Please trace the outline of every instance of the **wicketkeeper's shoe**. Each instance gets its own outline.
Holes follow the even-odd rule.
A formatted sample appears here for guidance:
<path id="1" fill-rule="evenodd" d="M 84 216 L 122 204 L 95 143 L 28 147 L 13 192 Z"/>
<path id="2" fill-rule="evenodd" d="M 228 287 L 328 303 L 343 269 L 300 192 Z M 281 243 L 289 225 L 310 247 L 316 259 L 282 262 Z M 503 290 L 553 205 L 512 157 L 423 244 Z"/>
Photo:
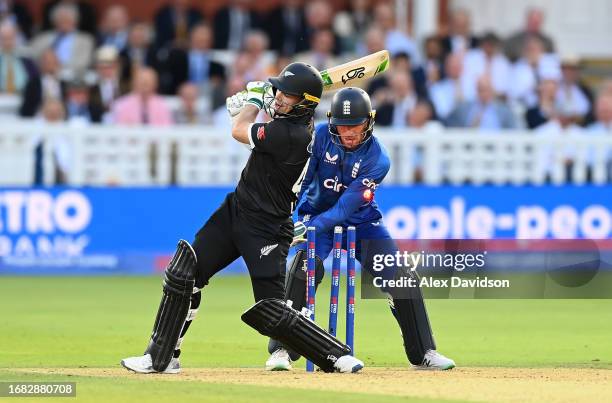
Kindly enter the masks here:
<path id="1" fill-rule="evenodd" d="M 274 351 L 266 362 L 265 369 L 269 371 L 287 371 L 292 369 L 291 360 L 288 352 L 283 348 L 279 348 Z"/>
<path id="2" fill-rule="evenodd" d="M 360 360 L 350 355 L 346 355 L 341 357 L 334 363 L 334 367 L 337 372 L 346 373 L 356 373 L 364 367 L 364 363 Z"/>
<path id="3" fill-rule="evenodd" d="M 153 373 L 176 374 L 180 372 L 180 366 L 179 359 L 174 357 L 171 360 L 167 368 L 163 371 L 156 371 L 152 366 L 152 359 L 150 354 L 146 354 L 142 356 L 131 357 L 121 360 L 121 365 L 127 369 L 138 373 L 145 374 Z"/>
<path id="4" fill-rule="evenodd" d="M 449 370 L 455 367 L 455 362 L 439 353 L 435 350 L 428 350 L 424 356 L 423 361 L 421 365 L 413 365 L 413 368 L 420 370 Z"/>

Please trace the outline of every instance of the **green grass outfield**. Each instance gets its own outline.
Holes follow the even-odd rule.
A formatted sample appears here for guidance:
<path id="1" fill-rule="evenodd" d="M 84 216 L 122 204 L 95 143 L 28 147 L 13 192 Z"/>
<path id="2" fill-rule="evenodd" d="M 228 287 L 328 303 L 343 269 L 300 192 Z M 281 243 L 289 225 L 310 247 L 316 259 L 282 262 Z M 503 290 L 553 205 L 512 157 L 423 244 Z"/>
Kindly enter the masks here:
<path id="1" fill-rule="evenodd" d="M 280 388 L 252 385 L 228 385 L 191 381 L 164 382 L 151 378 L 143 389 L 143 378 L 51 375 L 35 375 L 19 372 L 17 368 L 117 368 L 121 358 L 142 353 L 146 345 L 160 298 L 161 282 L 159 277 L 0 277 L 0 380 L 57 380 L 78 382 L 78 400 L 97 401 L 134 401 L 135 396 L 150 399 L 172 398 L 179 401 L 196 396 L 206 401 L 267 401 L 287 398 L 287 392 Z M 459 367 L 571 367 L 612 369 L 612 300 L 429 300 L 428 308 L 439 351 L 455 359 Z M 221 276 L 213 279 L 204 292 L 200 312 L 185 341 L 181 362 L 184 368 L 222 367 L 261 368 L 267 357 L 266 340 L 240 321 L 240 314 L 253 303 L 249 278 L 245 276 Z M 370 367 L 407 367 L 398 326 L 389 311 L 385 300 L 358 300 L 356 308 L 356 354 Z M 292 396 L 290 401 L 368 401 L 374 399 L 371 395 L 314 391 L 308 394 Z M 329 292 L 329 278 L 319 290 L 317 321 L 326 327 Z M 342 303 L 339 318 L 339 334 L 343 336 L 344 308 Z M 304 361 L 300 360 L 297 371 L 302 371 Z M 388 402 L 401 399 L 389 396 Z"/>

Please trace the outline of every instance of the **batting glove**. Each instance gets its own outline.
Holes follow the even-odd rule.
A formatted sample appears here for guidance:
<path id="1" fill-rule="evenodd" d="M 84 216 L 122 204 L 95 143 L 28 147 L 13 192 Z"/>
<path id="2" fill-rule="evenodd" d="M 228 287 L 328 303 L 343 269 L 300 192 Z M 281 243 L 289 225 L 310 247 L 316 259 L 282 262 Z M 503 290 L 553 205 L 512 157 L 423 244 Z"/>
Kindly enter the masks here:
<path id="1" fill-rule="evenodd" d="M 306 242 L 306 236 L 307 228 L 305 224 L 302 222 L 298 221 L 294 223 L 294 233 L 293 240 L 290 246 L 292 247 L 301 243 Z"/>
<path id="2" fill-rule="evenodd" d="M 247 99 L 247 91 L 243 90 L 232 96 L 226 98 L 226 107 L 231 117 L 237 116 L 243 108 Z"/>
<path id="3" fill-rule="evenodd" d="M 272 85 L 266 83 L 265 89 L 263 98 L 264 102 L 263 110 L 271 117 L 274 117 L 275 113 L 275 111 L 273 108 L 273 104 L 272 100 L 274 99 L 274 93 Z"/>
<path id="4" fill-rule="evenodd" d="M 246 87 L 247 91 L 247 103 L 251 104 L 255 106 L 259 109 L 263 108 L 264 103 L 263 99 L 266 92 L 266 88 L 270 86 L 270 84 L 266 82 L 262 81 L 253 81 L 248 83 Z"/>

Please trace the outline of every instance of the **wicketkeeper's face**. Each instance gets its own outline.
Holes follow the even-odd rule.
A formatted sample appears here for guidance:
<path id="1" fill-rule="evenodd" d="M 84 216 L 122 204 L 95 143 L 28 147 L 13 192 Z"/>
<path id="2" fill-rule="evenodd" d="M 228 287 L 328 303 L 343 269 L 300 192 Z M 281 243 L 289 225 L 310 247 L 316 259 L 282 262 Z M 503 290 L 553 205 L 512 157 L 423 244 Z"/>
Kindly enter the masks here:
<path id="1" fill-rule="evenodd" d="M 363 140 L 366 134 L 365 132 L 368 121 L 358 125 L 345 126 L 341 125 L 336 126 L 342 145 L 348 149 L 352 149 L 358 146 Z"/>

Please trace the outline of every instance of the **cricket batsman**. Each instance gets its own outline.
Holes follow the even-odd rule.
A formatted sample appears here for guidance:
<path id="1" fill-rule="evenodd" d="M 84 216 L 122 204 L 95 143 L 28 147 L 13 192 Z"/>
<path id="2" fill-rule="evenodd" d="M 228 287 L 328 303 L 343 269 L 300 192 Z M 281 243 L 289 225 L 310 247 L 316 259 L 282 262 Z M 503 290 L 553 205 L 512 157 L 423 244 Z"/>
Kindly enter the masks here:
<path id="1" fill-rule="evenodd" d="M 298 209 L 298 221 L 296 227 L 312 226 L 316 228 L 316 284 L 320 283 L 324 274 L 323 262 L 333 248 L 334 226 L 356 226 L 356 259 L 362 262 L 361 240 L 388 240 L 392 249 L 396 247 L 382 221 L 382 215 L 374 199 L 374 192 L 390 170 L 390 161 L 386 150 L 373 134 L 375 115 L 368 95 L 363 89 L 348 87 L 337 92 L 332 99 L 331 109 L 328 113 L 328 124 L 317 125 L 312 153 L 308 169 L 300 194 L 304 200 Z M 389 298 L 391 310 L 400 327 L 408 360 L 417 369 L 447 370 L 455 366 L 454 361 L 437 352 L 421 291 L 418 287 L 410 290 L 409 298 Z M 306 257 L 305 245 L 302 242 L 289 268 L 286 285 L 286 297 L 295 309 L 300 310 L 305 306 L 306 278 L 303 261 Z M 272 338 L 268 347 L 271 356 L 266 363 L 267 370 L 291 370 L 291 362 L 300 356 Z"/>
<path id="2" fill-rule="evenodd" d="M 249 146 L 252 151 L 235 191 L 227 195 L 224 201 L 197 233 L 193 244 L 180 240 L 176 251 L 164 273 L 163 294 L 148 345 L 143 355 L 124 359 L 120 362 L 126 369 L 141 373 L 178 373 L 180 369 L 179 359 L 181 343 L 199 308 L 202 291 L 212 277 L 240 256 L 244 258 L 250 275 L 256 304 L 242 315 L 243 321 L 266 336 L 276 339 L 292 350 L 308 358 L 326 372 L 355 372 L 363 367 L 363 363 L 350 355 L 350 348 L 284 303 L 286 259 L 293 236 L 292 214 L 307 166 L 312 140 L 314 110 L 319 103 L 323 88 L 323 82 L 319 72 L 308 64 L 292 63 L 283 69 L 278 77 L 269 78 L 269 83 L 259 81 L 247 83 L 247 90 L 227 99 L 227 108 L 233 118 L 232 135 L 234 139 Z M 257 115 L 263 107 L 273 119 L 266 123 L 254 123 Z"/>

